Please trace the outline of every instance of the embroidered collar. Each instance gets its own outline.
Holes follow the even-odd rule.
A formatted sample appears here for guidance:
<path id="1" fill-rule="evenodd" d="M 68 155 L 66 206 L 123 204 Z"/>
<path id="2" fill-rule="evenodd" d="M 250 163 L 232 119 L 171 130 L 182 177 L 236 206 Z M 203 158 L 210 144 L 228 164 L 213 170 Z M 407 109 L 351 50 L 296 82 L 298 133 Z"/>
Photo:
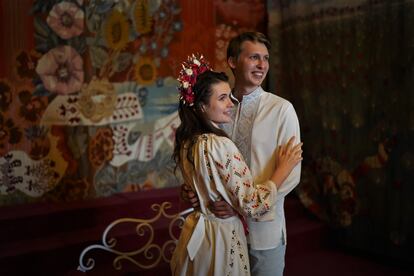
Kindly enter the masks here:
<path id="1" fill-rule="evenodd" d="M 258 97 L 263 91 L 263 90 L 261 86 L 258 86 L 254 91 L 247 95 L 244 95 L 241 102 L 246 103 L 246 104 L 252 101 Z M 233 101 L 234 99 L 237 103 L 241 103 L 238 100 L 234 95 L 234 91 L 232 91 L 232 96 L 231 94 Z"/>

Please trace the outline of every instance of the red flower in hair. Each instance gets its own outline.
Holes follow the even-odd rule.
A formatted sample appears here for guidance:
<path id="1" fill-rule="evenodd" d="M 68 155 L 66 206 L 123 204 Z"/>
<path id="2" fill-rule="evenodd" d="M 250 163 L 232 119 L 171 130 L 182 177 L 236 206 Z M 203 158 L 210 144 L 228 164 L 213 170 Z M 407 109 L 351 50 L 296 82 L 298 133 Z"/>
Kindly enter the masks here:
<path id="1" fill-rule="evenodd" d="M 194 54 L 190 57 L 188 57 L 188 60 L 182 64 L 182 68 L 177 79 L 180 83 L 178 87 L 180 94 L 180 101 L 187 105 L 191 106 L 194 104 L 195 96 L 194 92 L 192 88 L 196 82 L 198 75 L 202 74 L 208 70 L 211 70 L 208 63 L 202 55 L 194 55 Z"/>

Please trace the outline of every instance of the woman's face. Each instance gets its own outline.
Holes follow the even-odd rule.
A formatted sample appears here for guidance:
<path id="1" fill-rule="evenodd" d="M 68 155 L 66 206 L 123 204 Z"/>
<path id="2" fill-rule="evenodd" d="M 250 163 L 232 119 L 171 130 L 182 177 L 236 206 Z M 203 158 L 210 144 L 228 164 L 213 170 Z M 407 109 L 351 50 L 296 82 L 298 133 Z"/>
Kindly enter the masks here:
<path id="1" fill-rule="evenodd" d="M 211 90 L 211 96 L 208 105 L 203 105 L 203 109 L 208 119 L 217 124 L 231 122 L 232 118 L 231 117 L 231 110 L 234 105 L 230 98 L 231 90 L 230 86 L 229 86 L 228 82 L 224 82 L 220 82 L 212 85 Z"/>

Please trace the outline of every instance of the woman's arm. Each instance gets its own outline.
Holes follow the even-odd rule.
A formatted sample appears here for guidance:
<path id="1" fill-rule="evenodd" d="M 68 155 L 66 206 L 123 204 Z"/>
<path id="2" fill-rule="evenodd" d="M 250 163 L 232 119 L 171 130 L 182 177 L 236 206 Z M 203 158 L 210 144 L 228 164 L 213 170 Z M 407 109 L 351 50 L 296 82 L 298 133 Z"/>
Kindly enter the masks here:
<path id="1" fill-rule="evenodd" d="M 246 216 L 259 217 L 270 209 L 276 200 L 277 190 L 282 184 L 292 170 L 301 159 L 301 149 L 302 143 L 293 146 L 294 138 L 292 136 L 288 143 L 278 148 L 277 153 L 275 171 L 270 180 L 264 183 L 253 183 L 253 178 L 250 171 L 240 153 L 233 143 L 229 139 L 225 140 L 223 145 L 216 145 L 217 149 L 210 152 L 213 160 L 208 163 L 215 163 L 215 168 L 221 179 L 225 181 L 224 185 L 230 193 L 231 200 L 241 214 Z M 212 201 L 210 205 L 210 210 L 217 216 L 221 218 L 226 218 L 236 214 L 231 206 L 224 200 Z M 216 153 L 218 149 L 219 154 Z"/>

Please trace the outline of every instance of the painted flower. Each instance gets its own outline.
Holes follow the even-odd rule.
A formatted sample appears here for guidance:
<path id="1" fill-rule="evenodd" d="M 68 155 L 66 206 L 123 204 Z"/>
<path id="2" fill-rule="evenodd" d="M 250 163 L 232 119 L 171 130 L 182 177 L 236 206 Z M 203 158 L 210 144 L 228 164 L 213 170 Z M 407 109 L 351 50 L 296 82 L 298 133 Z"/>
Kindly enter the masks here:
<path id="1" fill-rule="evenodd" d="M 76 92 L 80 90 L 84 80 L 83 61 L 79 54 L 70 46 L 65 45 L 54 48 L 41 57 L 36 67 L 36 71 L 41 78 L 46 89 L 52 92 L 60 94 L 68 94 Z"/>
<path id="2" fill-rule="evenodd" d="M 141 57 L 135 66 L 135 79 L 137 83 L 144 85 L 149 85 L 153 83 L 156 80 L 157 76 L 157 69 L 153 59 L 152 59 L 148 57 Z"/>
<path id="3" fill-rule="evenodd" d="M 7 119 L 3 118 L 2 114 L 0 114 L 0 155 L 2 155 L 8 152 L 9 148 L 8 149 L 9 144 L 15 145 L 19 143 L 20 142 L 22 137 L 22 133 L 18 126 L 17 127 L 11 118 Z"/>
<path id="4" fill-rule="evenodd" d="M 79 179 L 70 179 L 64 178 L 59 185 L 57 185 L 55 189 L 47 193 L 45 197 L 48 201 L 59 202 L 70 202 L 85 199 L 88 195 L 88 191 L 90 185 L 87 180 L 83 178 Z"/>
<path id="5" fill-rule="evenodd" d="M 2 112 L 6 111 L 9 107 L 12 101 L 12 86 L 5 80 L 0 80 L 0 109 Z"/>
<path id="6" fill-rule="evenodd" d="M 81 112 L 85 117 L 94 122 L 98 122 L 112 115 L 115 109 L 117 101 L 117 95 L 113 85 L 106 79 L 98 79 L 94 77 L 89 84 L 83 86 L 81 96 L 79 100 L 79 107 Z"/>
<path id="7" fill-rule="evenodd" d="M 40 119 L 43 113 L 47 106 L 47 101 L 45 97 L 33 97 L 30 89 L 28 88 L 21 88 L 19 93 L 18 94 L 19 99 L 22 104 L 19 110 L 19 115 L 26 120 L 31 122 L 35 122 L 39 119 Z"/>
<path id="8" fill-rule="evenodd" d="M 48 134 L 48 129 L 44 127 L 41 127 L 37 125 L 33 126 L 25 129 L 25 135 L 28 139 L 30 142 L 30 149 L 29 153 L 30 157 L 34 159 L 35 160 L 39 160 L 43 158 L 49 154 L 51 144 L 47 134 Z"/>
<path id="9" fill-rule="evenodd" d="M 124 14 L 116 10 L 113 10 L 106 22 L 104 26 L 104 36 L 108 46 L 109 47 L 115 50 L 120 50 L 126 47 L 126 46 L 129 41 L 129 24 Z"/>
<path id="10" fill-rule="evenodd" d="M 16 57 L 16 69 L 17 73 L 20 78 L 26 78 L 33 79 L 36 75 L 35 67 L 41 55 L 33 50 L 33 51 L 28 52 L 24 51 L 21 51 Z"/>
<path id="11" fill-rule="evenodd" d="M 113 156 L 114 142 L 113 137 L 113 133 L 111 128 L 102 128 L 97 130 L 96 134 L 93 136 L 89 144 L 89 148 L 88 153 L 91 164 L 96 168 L 100 167 L 106 161 L 112 160 Z"/>
<path id="12" fill-rule="evenodd" d="M 54 5 L 47 18 L 47 22 L 50 27 L 63 39 L 69 39 L 73 37 L 78 36 L 83 32 L 84 26 L 84 12 L 78 8 L 76 4 L 64 1 Z"/>
<path id="13" fill-rule="evenodd" d="M 56 137 L 57 143 L 57 149 L 59 153 L 64 160 L 68 164 L 66 172 L 68 174 L 75 174 L 78 170 L 79 163 L 78 163 L 74 157 L 74 152 L 71 148 L 72 143 L 68 143 L 68 138 L 67 131 L 64 126 L 59 126 L 55 125 L 51 127 L 50 132 L 52 135 Z M 77 150 L 82 150 L 83 144 L 82 142 L 82 146 L 76 146 Z"/>
<path id="14" fill-rule="evenodd" d="M 148 0 L 137 0 L 133 8 L 133 14 L 132 18 L 137 32 L 140 34 L 145 34 L 151 32 L 152 28 L 153 20 L 153 18 L 150 12 Z"/>

